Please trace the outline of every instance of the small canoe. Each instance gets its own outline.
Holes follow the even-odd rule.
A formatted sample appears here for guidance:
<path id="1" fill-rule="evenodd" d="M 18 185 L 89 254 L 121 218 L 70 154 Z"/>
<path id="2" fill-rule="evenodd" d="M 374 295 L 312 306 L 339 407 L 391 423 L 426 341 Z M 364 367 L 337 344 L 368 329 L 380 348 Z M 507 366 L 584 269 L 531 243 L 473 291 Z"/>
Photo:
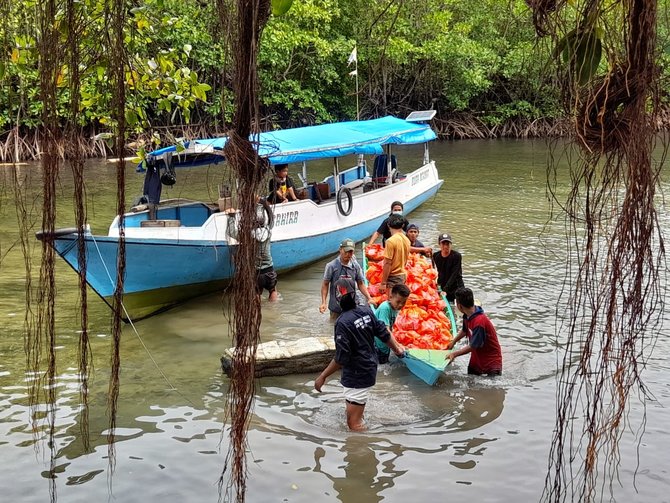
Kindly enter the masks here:
<path id="1" fill-rule="evenodd" d="M 406 358 L 402 359 L 410 371 L 422 380 L 431 386 L 435 384 L 450 362 L 445 358 L 451 351 L 446 349 L 428 349 L 410 348 L 406 350 Z M 435 289 L 445 303 L 444 312 L 448 318 L 451 325 L 451 331 L 454 336 L 457 331 L 457 328 L 453 311 L 443 292 L 441 292 L 436 284 Z M 369 262 L 364 247 L 363 254 L 363 267 L 366 284 L 369 284 L 367 274 Z"/>
<path id="2" fill-rule="evenodd" d="M 442 374 L 450 362 L 446 359 L 451 350 L 417 349 L 412 348 L 406 351 L 403 361 L 411 372 L 429 385 L 434 385 Z"/>

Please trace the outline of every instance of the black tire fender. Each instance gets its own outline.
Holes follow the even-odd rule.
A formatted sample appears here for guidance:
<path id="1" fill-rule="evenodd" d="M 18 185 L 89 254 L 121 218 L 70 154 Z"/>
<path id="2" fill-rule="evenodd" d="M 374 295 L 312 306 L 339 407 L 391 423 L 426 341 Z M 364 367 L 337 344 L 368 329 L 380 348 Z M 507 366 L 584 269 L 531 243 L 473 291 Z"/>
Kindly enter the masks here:
<path id="1" fill-rule="evenodd" d="M 338 211 L 344 216 L 347 216 L 351 214 L 353 207 L 353 199 L 352 194 L 350 189 L 346 187 L 341 187 L 338 191 L 336 199 Z M 344 195 L 348 201 L 346 212 L 343 206 L 342 199 Z"/>

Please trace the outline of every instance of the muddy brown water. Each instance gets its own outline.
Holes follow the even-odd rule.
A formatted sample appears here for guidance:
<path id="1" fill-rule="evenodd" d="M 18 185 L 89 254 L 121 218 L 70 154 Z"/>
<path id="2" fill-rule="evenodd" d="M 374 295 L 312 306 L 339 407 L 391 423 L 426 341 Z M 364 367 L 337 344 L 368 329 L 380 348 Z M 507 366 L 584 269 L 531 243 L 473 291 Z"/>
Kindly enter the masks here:
<path id="1" fill-rule="evenodd" d="M 495 379 L 466 377 L 466 359 L 458 359 L 435 387 L 427 387 L 399 363 L 382 366 L 366 414 L 370 430 L 359 435 L 347 432 L 337 379 L 331 380 L 320 395 L 313 390 L 313 374 L 258 379 L 255 412 L 249 431 L 249 472 L 247 501 L 252 502 L 501 501 L 537 501 L 542 493 L 555 415 L 555 389 L 561 337 L 556 318 L 565 268 L 566 245 L 561 222 L 548 225 L 545 165 L 547 149 L 542 141 L 470 141 L 432 144 L 431 153 L 445 182 L 439 194 L 408 217 L 420 226 L 420 240 L 433 246 L 439 232 L 452 233 L 455 248 L 463 252 L 465 283 L 473 289 L 497 327 L 504 354 L 504 375 Z M 218 357 L 231 344 L 219 294 L 197 299 L 134 326 L 124 326 L 115 472 L 110 482 L 115 501 L 217 501 L 217 479 L 223 466 L 228 439 L 222 425 L 228 380 L 220 371 Z M 23 351 L 24 287 L 25 270 L 19 244 L 9 167 L 0 171 L 0 280 L 0 485 L 3 502 L 48 502 L 48 453 L 41 428 L 34 435 L 27 405 L 25 359 Z M 78 334 L 76 275 L 59 261 L 57 310 L 58 400 L 55 455 L 57 499 L 63 502 L 107 501 L 110 491 L 106 439 L 107 423 L 106 391 L 109 374 L 110 318 L 107 306 L 91 294 L 90 317 L 94 366 L 90 381 L 90 432 L 92 452 L 85 453 L 81 441 L 75 354 Z M 670 502 L 668 407 L 670 400 L 668 338 L 661 334 L 643 378 L 658 401 L 646 403 L 646 430 L 638 449 L 634 429 L 622 435 L 620 481 L 612 488 L 617 501 Z M 268 340 L 332 334 L 331 322 L 317 311 L 325 259 L 279 278 L 281 303 L 263 303 L 262 338 Z M 87 164 L 90 221 L 95 231 L 104 233 L 114 213 L 114 165 L 98 161 Z M 180 171 L 169 197 L 191 197 L 216 192 L 217 176 L 215 170 Z M 32 165 L 19 166 L 33 222 L 38 219 L 39 168 Z M 71 180 L 65 171 L 60 185 L 58 226 L 71 226 Z M 421 159 L 420 147 L 398 151 L 400 169 Z M 136 195 L 143 181 L 128 167 L 128 195 Z M 631 401 L 631 424 L 638 425 L 644 409 L 639 400 Z M 668 209 L 659 198 L 662 226 L 667 236 L 670 222 Z M 331 164 L 316 165 L 314 175 L 323 176 Z M 568 180 L 563 169 L 558 180 Z M 666 311 L 664 334 L 670 318 Z"/>

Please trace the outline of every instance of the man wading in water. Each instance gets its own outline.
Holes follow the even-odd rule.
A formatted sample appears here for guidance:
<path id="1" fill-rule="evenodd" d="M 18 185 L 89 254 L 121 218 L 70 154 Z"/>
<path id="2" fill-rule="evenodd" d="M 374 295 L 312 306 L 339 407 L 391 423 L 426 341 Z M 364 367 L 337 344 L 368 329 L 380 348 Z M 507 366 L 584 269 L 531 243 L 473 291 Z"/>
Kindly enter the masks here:
<path id="1" fill-rule="evenodd" d="M 404 349 L 389 332 L 385 324 L 377 319 L 369 306 L 356 306 L 356 287 L 353 280 L 343 278 L 336 281 L 336 293 L 342 312 L 335 324 L 334 328 L 336 351 L 335 357 L 315 380 L 315 389 L 320 392 L 327 378 L 338 370 L 342 370 L 341 383 L 346 404 L 346 418 L 349 429 L 353 431 L 365 430 L 363 415 L 369 392 L 376 382 L 378 358 L 374 340 L 375 336 L 388 345 L 398 357 L 404 357 Z"/>

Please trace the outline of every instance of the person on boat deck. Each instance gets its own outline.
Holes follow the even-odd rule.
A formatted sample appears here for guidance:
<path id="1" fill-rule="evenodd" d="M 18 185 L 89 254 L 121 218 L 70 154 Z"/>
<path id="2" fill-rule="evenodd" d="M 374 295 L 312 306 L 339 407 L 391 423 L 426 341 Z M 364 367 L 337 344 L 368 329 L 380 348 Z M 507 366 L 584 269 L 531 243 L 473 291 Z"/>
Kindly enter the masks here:
<path id="1" fill-rule="evenodd" d="M 399 201 L 394 201 L 391 206 L 391 212 L 387 218 L 382 222 L 378 228 L 373 234 L 368 243 L 368 247 L 375 243 L 379 236 L 382 236 L 382 246 L 385 246 L 386 241 L 391 237 L 391 233 L 390 229 L 388 225 L 389 218 L 394 214 L 402 216 L 404 209 L 404 205 Z M 406 231 L 408 227 L 407 221 L 406 220 L 402 231 Z"/>
<path id="2" fill-rule="evenodd" d="M 468 366 L 468 374 L 481 375 L 502 375 L 502 354 L 496 331 L 494 326 L 481 307 L 475 305 L 472 289 L 461 287 L 455 291 L 456 306 L 463 314 L 463 326 L 454 340 L 449 344 L 447 349 L 453 349 L 456 343 L 464 337 L 468 338 L 468 344 L 457 350 L 451 352 L 445 357 L 451 361 L 460 356 L 470 353 L 470 360 Z"/>
<path id="3" fill-rule="evenodd" d="M 330 311 L 331 319 L 337 318 L 342 311 L 335 295 L 336 291 L 335 285 L 338 279 L 343 278 L 349 278 L 354 281 L 363 297 L 370 303 L 372 299 L 365 284 L 363 272 L 361 267 L 356 260 L 354 255 L 355 247 L 354 241 L 350 239 L 345 239 L 340 244 L 338 257 L 328 263 L 325 268 L 321 290 L 321 303 L 319 309 L 320 313 L 325 313 L 327 306 Z M 360 295 L 357 295 L 357 302 L 362 305 L 365 305 Z"/>
<path id="4" fill-rule="evenodd" d="M 385 341 L 398 357 L 404 357 L 404 349 L 389 332 L 384 324 L 376 318 L 369 306 L 359 306 L 356 302 L 356 286 L 352 278 L 341 278 L 336 281 L 336 294 L 342 313 L 335 323 L 334 332 L 336 350 L 334 358 L 315 380 L 314 388 L 320 393 L 327 378 L 338 370 L 342 370 L 340 380 L 343 390 L 347 425 L 351 431 L 361 431 L 365 429 L 365 424 L 363 419 L 364 411 L 370 390 L 376 382 L 378 359 L 374 341 L 376 336 Z"/>
<path id="5" fill-rule="evenodd" d="M 275 174 L 269 183 L 269 194 L 267 198 L 269 203 L 274 204 L 290 201 L 294 201 L 298 199 L 295 192 L 295 186 L 292 180 L 288 175 L 288 164 L 278 164 L 274 166 Z"/>
<path id="6" fill-rule="evenodd" d="M 445 294 L 448 301 L 453 302 L 455 298 L 455 293 L 457 289 L 464 286 L 462 274 L 462 255 L 457 251 L 452 249 L 452 239 L 450 234 L 446 233 L 442 233 L 438 238 L 440 249 L 433 254 L 433 261 L 438 271 L 438 285 Z"/>
<path id="7" fill-rule="evenodd" d="M 414 253 L 418 253 L 422 255 L 430 258 L 432 255 L 432 248 L 425 246 L 422 242 L 418 240 L 419 233 L 419 229 L 418 225 L 414 224 L 409 224 L 407 227 L 406 234 L 410 241 L 410 252 Z"/>
<path id="8" fill-rule="evenodd" d="M 388 224 L 392 235 L 387 241 L 384 250 L 384 260 L 380 288 L 380 292 L 384 293 L 386 289 L 396 284 L 405 284 L 407 276 L 405 267 L 409 256 L 410 248 L 410 241 L 402 230 L 407 221 L 400 215 L 394 214 L 389 217 Z"/>
<path id="9" fill-rule="evenodd" d="M 393 285 L 388 299 L 380 304 L 375 311 L 376 317 L 386 325 L 388 331 L 392 334 L 393 328 L 398 312 L 403 309 L 410 294 L 410 290 L 408 286 L 403 284 Z M 380 364 L 388 363 L 390 352 L 389 347 L 379 338 L 375 336 L 375 344 Z"/>

